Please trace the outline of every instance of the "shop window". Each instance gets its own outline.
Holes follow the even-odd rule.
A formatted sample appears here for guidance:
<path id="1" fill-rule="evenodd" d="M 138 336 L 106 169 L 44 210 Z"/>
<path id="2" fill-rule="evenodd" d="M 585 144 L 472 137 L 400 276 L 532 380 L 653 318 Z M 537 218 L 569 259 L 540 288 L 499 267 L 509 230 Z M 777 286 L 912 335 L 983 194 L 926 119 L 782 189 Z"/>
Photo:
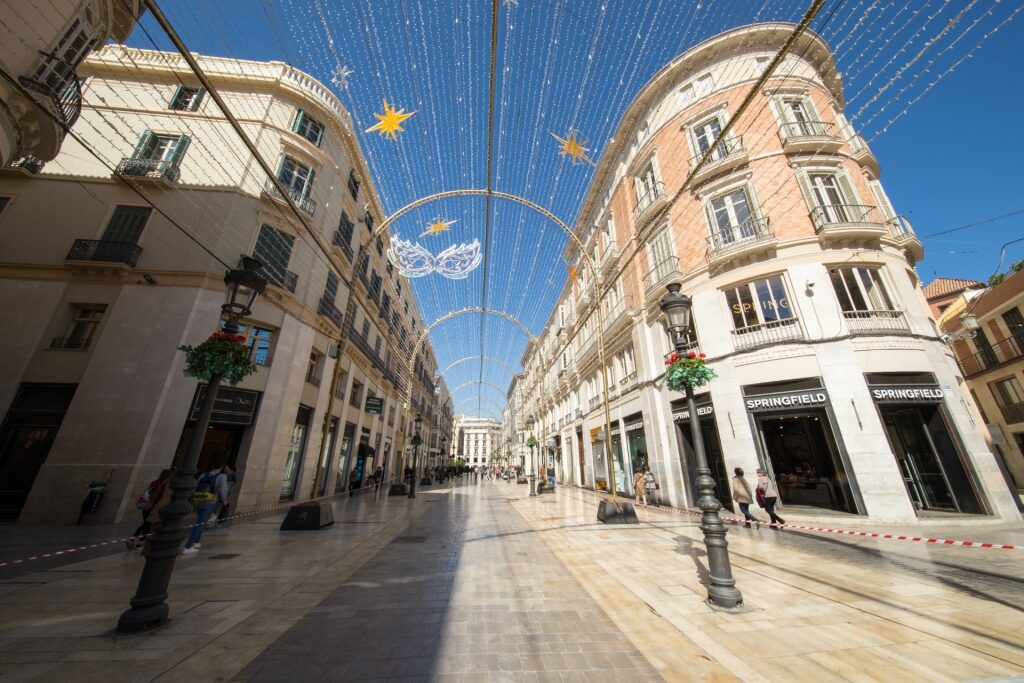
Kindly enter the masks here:
<path id="1" fill-rule="evenodd" d="M 266 367 L 271 364 L 272 350 L 275 332 L 271 329 L 249 324 L 239 323 L 239 334 L 245 336 L 245 344 L 250 350 L 250 356 L 256 365 Z M 225 327 L 226 321 L 221 320 L 221 330 Z"/>
<path id="2" fill-rule="evenodd" d="M 882 281 L 879 268 L 869 267 L 833 267 L 829 269 L 830 278 L 842 311 L 849 312 L 859 311 L 864 312 L 892 312 L 894 308 L 892 301 Z"/>
<path id="3" fill-rule="evenodd" d="M 303 137 L 313 144 L 319 147 L 321 142 L 324 130 L 324 125 L 320 122 L 312 117 L 302 109 L 297 109 L 292 125 L 292 131 Z"/>
<path id="4" fill-rule="evenodd" d="M 789 324 L 795 323 L 796 317 L 792 308 L 784 281 L 781 275 L 775 275 L 767 278 L 756 280 L 725 290 L 726 297 L 733 319 L 736 331 L 751 330 L 770 323 Z"/>
<path id="5" fill-rule="evenodd" d="M 66 328 L 62 337 L 55 338 L 51 343 L 51 348 L 82 350 L 89 348 L 101 322 L 106 309 L 106 304 L 73 304 L 71 319 Z"/>
<path id="6" fill-rule="evenodd" d="M 179 85 L 175 90 L 169 104 L 169 109 L 179 111 L 188 111 L 193 112 L 197 111 L 201 103 L 206 90 L 201 87 L 197 87 L 183 86 Z"/>

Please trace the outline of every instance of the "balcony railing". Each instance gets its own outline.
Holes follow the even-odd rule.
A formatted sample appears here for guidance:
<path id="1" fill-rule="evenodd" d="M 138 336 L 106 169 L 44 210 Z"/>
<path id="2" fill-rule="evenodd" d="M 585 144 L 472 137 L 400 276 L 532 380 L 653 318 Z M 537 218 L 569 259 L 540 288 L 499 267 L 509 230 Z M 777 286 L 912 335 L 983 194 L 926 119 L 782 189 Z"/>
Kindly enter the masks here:
<path id="1" fill-rule="evenodd" d="M 1000 409 L 1003 415 L 1005 421 L 1009 424 L 1024 422 L 1024 402 L 1006 405 L 1001 405 Z"/>
<path id="2" fill-rule="evenodd" d="M 574 419 L 577 420 L 581 420 L 583 416 L 583 412 L 582 409 L 576 409 L 574 415 Z"/>
<path id="3" fill-rule="evenodd" d="M 592 412 L 599 405 L 600 401 L 600 397 L 596 396 L 589 399 L 589 408 Z"/>
<path id="4" fill-rule="evenodd" d="M 330 300 L 326 297 L 322 297 L 319 302 L 318 313 L 324 316 L 340 329 L 343 327 L 343 321 L 344 317 L 342 312 L 335 306 L 334 302 Z"/>
<path id="5" fill-rule="evenodd" d="M 91 337 L 78 338 L 72 337 L 57 337 L 52 339 L 49 349 L 86 350 L 90 347 L 91 341 Z"/>
<path id="6" fill-rule="evenodd" d="M 877 226 L 880 230 L 885 230 L 885 224 L 876 207 L 868 205 L 846 204 L 831 204 L 816 207 L 811 211 L 810 216 L 818 232 L 838 226 Z"/>
<path id="7" fill-rule="evenodd" d="M 1021 358 L 1024 353 L 1024 336 L 1019 338 L 1011 337 L 1004 339 L 960 360 L 959 363 L 965 377 L 971 376 L 1015 359 Z"/>
<path id="8" fill-rule="evenodd" d="M 273 285 L 286 290 L 292 293 L 296 292 L 298 278 L 297 274 L 269 263 L 264 263 L 262 269 L 262 274 L 269 284 Z"/>
<path id="9" fill-rule="evenodd" d="M 679 261 L 677 257 L 672 256 L 664 259 L 660 262 L 644 276 L 643 281 L 645 290 L 649 292 L 664 282 L 672 276 L 680 272 L 679 267 Z"/>
<path id="10" fill-rule="evenodd" d="M 383 372 L 385 368 L 383 361 L 371 345 L 367 339 L 353 329 L 349 334 L 349 338 L 358 349 L 370 360 L 374 367 Z"/>
<path id="11" fill-rule="evenodd" d="M 758 243 L 774 239 L 774 234 L 771 229 L 769 216 L 759 218 L 751 218 L 740 224 L 714 230 L 708 238 L 709 256 L 713 256 L 733 249 L 741 245 Z"/>
<path id="12" fill-rule="evenodd" d="M 857 310 L 853 311 L 843 311 L 843 316 L 846 320 L 847 328 L 851 334 L 884 334 L 903 335 L 910 334 L 910 329 L 903 312 L 896 310 Z"/>
<path id="13" fill-rule="evenodd" d="M 792 140 L 802 138 L 823 138 L 834 137 L 834 124 L 820 121 L 800 121 L 783 123 L 781 127 L 783 138 L 787 140 Z"/>
<path id="14" fill-rule="evenodd" d="M 739 351 L 744 351 L 786 342 L 803 339 L 805 335 L 798 319 L 794 317 L 789 319 L 773 321 L 757 325 L 750 326 L 732 331 L 735 347 Z"/>
<path id="15" fill-rule="evenodd" d="M 655 181 L 652 187 L 642 194 L 638 196 L 637 204 L 634 210 L 634 220 L 637 221 L 662 198 L 665 196 L 665 189 L 662 181 Z"/>
<path id="16" fill-rule="evenodd" d="M 348 259 L 350 262 L 354 260 L 354 252 L 350 242 L 351 242 L 351 234 L 347 241 L 340 230 L 336 230 L 332 240 L 332 245 L 337 246 Z"/>
<path id="17" fill-rule="evenodd" d="M 143 249 L 133 242 L 128 242 L 97 240 L 76 239 L 73 244 L 66 258 L 67 261 L 82 261 L 124 264 L 131 267 L 135 267 Z"/>
<path id="18" fill-rule="evenodd" d="M 311 216 L 315 215 L 316 202 L 303 193 L 286 186 L 286 192 L 299 209 Z M 274 183 L 268 179 L 265 183 L 263 192 L 272 198 L 284 201 L 280 193 Z"/>
<path id="19" fill-rule="evenodd" d="M 179 179 L 180 171 L 177 163 L 169 160 L 151 159 L 123 158 L 117 167 L 116 174 L 124 176 L 139 177 L 165 180 L 169 182 L 175 182 Z"/>
<path id="20" fill-rule="evenodd" d="M 8 165 L 11 168 L 20 170 L 34 175 L 39 173 L 45 165 L 45 163 L 33 155 L 28 155 L 11 161 Z"/>
<path id="21" fill-rule="evenodd" d="M 42 53 L 44 58 L 38 70 L 39 75 L 35 78 L 22 77 L 18 80 L 26 89 L 50 100 L 57 114 L 66 127 L 72 127 L 80 115 L 82 103 L 81 85 L 73 65 L 53 54 Z"/>
<path id="22" fill-rule="evenodd" d="M 894 240 L 900 240 L 912 238 L 916 238 L 916 234 L 913 229 L 912 226 L 904 215 L 898 215 L 886 221 L 887 225 Z"/>
<path id="23" fill-rule="evenodd" d="M 739 156 L 744 150 L 742 143 L 742 136 L 736 136 L 722 141 L 715 150 L 701 170 L 708 169 L 729 158 Z M 706 153 L 706 151 L 693 156 L 690 160 L 690 169 L 694 169 Z"/>

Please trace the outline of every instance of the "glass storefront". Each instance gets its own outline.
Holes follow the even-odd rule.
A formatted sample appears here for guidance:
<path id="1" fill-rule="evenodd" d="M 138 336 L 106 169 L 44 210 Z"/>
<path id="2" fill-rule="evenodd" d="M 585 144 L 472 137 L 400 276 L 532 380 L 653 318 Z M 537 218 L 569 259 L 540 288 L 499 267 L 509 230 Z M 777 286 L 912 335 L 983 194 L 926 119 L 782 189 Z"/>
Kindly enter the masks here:
<path id="1" fill-rule="evenodd" d="M 889 442 L 900 469 L 909 496 L 916 510 L 930 510 L 976 514 L 984 514 L 980 500 L 972 484 L 973 478 L 952 435 L 943 407 L 945 395 L 930 373 L 872 373 L 867 376 L 870 390 L 884 424 Z"/>
<path id="2" fill-rule="evenodd" d="M 632 480 L 632 473 L 627 471 L 626 461 L 623 456 L 622 439 L 618 427 L 614 427 L 612 431 L 612 448 L 615 482 L 615 489 L 617 493 L 631 496 L 633 493 Z"/>
<path id="3" fill-rule="evenodd" d="M 743 390 L 746 407 L 757 432 L 762 461 L 776 484 L 783 506 L 801 506 L 826 509 L 857 514 L 859 510 L 845 457 L 836 439 L 829 409 L 829 396 L 818 377 L 787 382 L 744 386 Z"/>
<path id="4" fill-rule="evenodd" d="M 339 452 L 335 480 L 335 493 L 339 493 L 345 491 L 348 485 L 347 477 L 348 469 L 346 465 L 351 455 L 356 426 L 352 423 L 346 422 L 343 435 L 341 448 Z"/>
<path id="5" fill-rule="evenodd" d="M 280 501 L 286 501 L 293 500 L 296 495 L 296 489 L 305 454 L 309 426 L 312 415 L 312 409 L 306 406 L 300 405 L 289 446 L 289 450 L 285 462 L 282 484 L 280 492 Z"/>
<path id="6" fill-rule="evenodd" d="M 322 452 L 320 468 L 321 468 L 318 495 L 322 496 L 326 494 L 328 482 L 331 474 L 330 469 L 331 468 L 332 456 L 334 450 L 339 422 L 338 418 L 332 417 L 330 421 L 329 433 L 326 445 Z"/>

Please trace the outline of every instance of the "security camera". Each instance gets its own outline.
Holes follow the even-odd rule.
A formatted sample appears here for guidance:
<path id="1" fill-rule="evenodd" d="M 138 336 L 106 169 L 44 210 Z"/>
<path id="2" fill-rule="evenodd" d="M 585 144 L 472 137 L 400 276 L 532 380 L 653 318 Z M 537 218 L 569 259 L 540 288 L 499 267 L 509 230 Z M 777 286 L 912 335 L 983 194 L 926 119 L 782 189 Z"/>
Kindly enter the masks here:
<path id="1" fill-rule="evenodd" d="M 815 285 L 815 282 L 808 280 L 806 283 L 806 287 L 810 289 L 813 289 Z"/>

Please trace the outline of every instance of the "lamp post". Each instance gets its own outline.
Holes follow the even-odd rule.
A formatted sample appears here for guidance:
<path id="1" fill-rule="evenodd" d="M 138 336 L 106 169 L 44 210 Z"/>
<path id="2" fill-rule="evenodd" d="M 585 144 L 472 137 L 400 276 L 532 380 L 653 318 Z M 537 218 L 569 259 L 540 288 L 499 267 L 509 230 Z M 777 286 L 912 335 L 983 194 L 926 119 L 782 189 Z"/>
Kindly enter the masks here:
<path id="1" fill-rule="evenodd" d="M 536 440 L 533 434 L 533 430 L 536 422 L 534 416 L 530 415 L 527 419 L 527 427 L 530 434 L 528 441 L 528 445 L 530 449 L 530 461 L 529 484 L 529 496 L 537 496 L 535 482 L 536 484 L 536 460 L 535 456 Z"/>
<path id="2" fill-rule="evenodd" d="M 170 502 L 159 510 L 160 520 L 148 542 L 149 549 L 134 597 L 130 601 L 131 607 L 120 616 L 117 626 L 118 633 L 137 633 L 157 627 L 165 623 L 169 617 L 168 588 L 176 559 L 191 525 L 185 523 L 185 519 L 193 510 L 190 498 L 197 484 L 194 477 L 204 440 L 214 407 L 222 375 L 213 373 L 209 378 L 201 407 L 191 434 L 185 457 L 170 485 L 172 493 Z M 220 307 L 227 318 L 224 324 L 224 333 L 237 336 L 239 329 L 238 320 L 251 313 L 251 308 L 257 296 L 264 291 L 266 282 L 261 274 L 262 264 L 254 258 L 242 256 L 242 268 L 228 271 L 223 279 L 227 287 L 227 301 Z"/>
<path id="3" fill-rule="evenodd" d="M 415 498 L 415 489 L 418 472 L 418 450 L 419 446 L 422 442 L 420 435 L 420 425 L 423 419 L 418 413 L 414 420 L 415 426 L 414 436 L 411 442 L 414 447 L 412 469 L 412 476 L 410 480 L 410 489 L 407 498 Z"/>
<path id="4" fill-rule="evenodd" d="M 709 601 L 716 606 L 731 609 L 742 605 L 742 595 L 735 585 L 735 580 L 732 575 L 726 536 L 727 530 L 719 514 L 722 505 L 715 496 L 715 483 L 709 468 L 694 398 L 693 387 L 688 383 L 685 388 L 694 452 L 697 460 L 696 481 L 700 493 L 697 503 L 702 512 L 701 528 L 707 552 L 710 579 Z M 660 302 L 660 308 L 666 315 L 670 337 L 676 352 L 682 355 L 686 353 L 686 337 L 689 329 L 692 306 L 691 298 L 680 293 L 681 285 L 674 283 L 667 286 L 668 292 Z"/>

